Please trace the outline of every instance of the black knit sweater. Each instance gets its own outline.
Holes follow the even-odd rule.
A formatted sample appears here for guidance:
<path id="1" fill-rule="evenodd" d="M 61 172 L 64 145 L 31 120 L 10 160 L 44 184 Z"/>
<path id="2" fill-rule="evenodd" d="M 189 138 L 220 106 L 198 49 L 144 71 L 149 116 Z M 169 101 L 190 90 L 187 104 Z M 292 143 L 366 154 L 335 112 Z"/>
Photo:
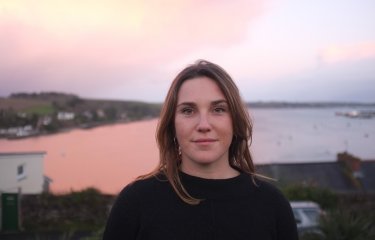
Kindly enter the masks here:
<path id="1" fill-rule="evenodd" d="M 183 202 L 174 191 L 168 181 L 154 177 L 137 181 L 125 187 L 119 195 L 110 213 L 104 234 L 103 240 L 116 239 L 139 240 L 151 239 L 156 240 L 235 240 L 245 239 L 266 240 L 270 239 L 285 240 L 294 240 L 298 239 L 295 221 L 289 203 L 279 191 L 269 183 L 259 180 L 254 184 L 250 176 L 244 173 L 234 178 L 216 180 L 199 178 L 180 172 L 181 181 L 188 192 L 193 196 L 204 200 L 198 205 L 190 205 Z"/>

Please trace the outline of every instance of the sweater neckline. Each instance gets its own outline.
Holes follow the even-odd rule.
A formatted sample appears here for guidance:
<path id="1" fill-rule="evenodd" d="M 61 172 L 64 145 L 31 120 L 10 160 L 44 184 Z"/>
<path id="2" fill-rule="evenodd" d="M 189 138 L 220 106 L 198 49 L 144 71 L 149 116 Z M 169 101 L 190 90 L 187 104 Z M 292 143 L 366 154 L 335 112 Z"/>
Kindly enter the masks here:
<path id="1" fill-rule="evenodd" d="M 208 179 L 190 175 L 181 171 L 179 171 L 180 178 L 183 185 L 190 195 L 197 198 L 206 199 L 222 198 L 243 196 L 249 194 L 249 190 L 251 190 L 253 185 L 251 179 L 250 175 L 240 171 L 240 174 L 234 177 L 223 179 Z"/>
<path id="2" fill-rule="evenodd" d="M 181 178 L 184 178 L 190 181 L 193 181 L 208 184 L 214 184 L 221 183 L 221 184 L 238 181 L 238 180 L 241 176 L 243 173 L 244 172 L 239 172 L 239 174 L 233 177 L 227 178 L 222 178 L 217 179 L 205 178 L 191 175 L 180 170 L 179 173 Z"/>

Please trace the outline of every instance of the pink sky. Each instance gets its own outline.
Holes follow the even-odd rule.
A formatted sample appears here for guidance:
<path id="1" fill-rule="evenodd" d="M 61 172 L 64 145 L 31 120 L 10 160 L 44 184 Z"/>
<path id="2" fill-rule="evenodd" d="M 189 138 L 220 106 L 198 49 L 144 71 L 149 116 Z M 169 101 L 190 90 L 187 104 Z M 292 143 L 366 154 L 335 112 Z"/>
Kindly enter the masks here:
<path id="1" fill-rule="evenodd" d="M 267 0 L 260 1 L 242 0 L 233 1 L 193 0 L 174 1 L 170 0 L 153 0 L 149 1 L 125 0 L 88 1 L 78 0 L 55 1 L 47 0 L 2 0 L 0 6 L 0 96 L 6 96 L 13 92 L 28 91 L 57 91 L 74 93 L 82 97 L 116 99 L 126 99 L 162 102 L 172 79 L 180 69 L 199 58 L 207 59 L 220 64 L 233 76 L 246 101 L 267 100 L 311 101 L 375 101 L 375 14 L 375 2 L 371 0 L 356 1 L 344 0 L 327 1 Z"/>

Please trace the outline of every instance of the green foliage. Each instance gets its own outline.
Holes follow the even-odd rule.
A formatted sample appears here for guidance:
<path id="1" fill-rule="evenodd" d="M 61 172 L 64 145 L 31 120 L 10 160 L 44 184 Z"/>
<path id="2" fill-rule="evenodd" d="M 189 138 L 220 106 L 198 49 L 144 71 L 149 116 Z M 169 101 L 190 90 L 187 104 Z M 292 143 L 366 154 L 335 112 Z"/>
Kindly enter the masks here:
<path id="1" fill-rule="evenodd" d="M 0 126 L 5 127 L 10 127 L 14 125 L 12 124 L 18 124 L 16 125 L 23 124 L 23 119 L 19 118 L 19 117 L 16 112 L 12 109 L 8 109 L 6 110 L 0 109 Z"/>
<path id="2" fill-rule="evenodd" d="M 39 93 L 16 93 L 5 99 L 0 99 L 0 124 L 1 128 L 23 127 L 30 125 L 34 128 L 32 135 L 47 133 L 54 133 L 64 129 L 70 129 L 76 127 L 89 128 L 117 122 L 127 122 L 153 118 L 158 117 L 161 109 L 161 104 L 155 104 L 136 101 L 122 101 L 104 100 L 82 99 L 75 95 L 55 92 L 43 92 Z M 60 111 L 70 112 L 75 114 L 74 120 L 58 120 L 57 115 Z M 3 135 L 6 137 L 16 137 L 14 131 Z"/>
<path id="3" fill-rule="evenodd" d="M 37 231 L 41 232 L 48 231 L 62 231 L 66 232 L 85 231 L 96 231 L 104 226 L 108 212 L 108 208 L 113 201 L 113 197 L 104 195 L 94 188 L 89 188 L 82 191 L 69 193 L 61 195 L 46 194 L 24 196 L 22 200 L 22 205 L 23 226 L 28 231 Z"/>
<path id="4" fill-rule="evenodd" d="M 84 100 L 78 97 L 73 97 L 70 99 L 66 100 L 66 105 L 71 108 L 73 108 L 79 105 L 84 103 Z"/>
<path id="5" fill-rule="evenodd" d="M 55 110 L 51 104 L 47 104 L 49 105 L 45 105 L 33 106 L 22 111 L 28 114 L 36 114 L 41 116 L 53 114 L 55 111 Z"/>
<path id="6" fill-rule="evenodd" d="M 62 127 L 62 123 L 55 118 L 52 118 L 52 121 L 47 125 L 43 125 L 41 128 L 41 130 L 45 131 L 49 133 L 54 133 L 59 131 Z"/>
<path id="7" fill-rule="evenodd" d="M 105 115 L 106 113 L 107 118 L 109 121 L 113 121 L 116 120 L 118 113 L 117 114 L 117 109 L 114 107 L 109 107 L 105 109 L 104 108 Z"/>
<path id="8" fill-rule="evenodd" d="M 123 111 L 128 114 L 129 120 L 138 120 L 149 117 L 155 117 L 159 115 L 161 107 L 161 105 L 157 104 L 152 104 L 140 102 L 125 102 L 122 106 L 122 111 Z"/>
<path id="9" fill-rule="evenodd" d="M 282 190 L 287 198 L 290 200 L 304 200 L 313 201 L 317 203 L 324 209 L 330 209 L 335 207 L 338 201 L 338 198 L 336 194 L 331 191 L 327 189 L 324 189 L 312 186 L 300 185 L 291 185 L 283 188 Z"/>
<path id="10" fill-rule="evenodd" d="M 0 109 L 0 125 L 2 128 L 19 127 L 27 125 L 30 125 L 35 127 L 38 121 L 39 116 L 35 113 L 19 113 L 17 112 L 12 109 Z"/>
<path id="11" fill-rule="evenodd" d="M 321 219 L 320 226 L 323 236 L 319 234 L 306 234 L 301 236 L 301 240 L 360 240 L 375 239 L 375 196 L 368 194 L 336 194 L 326 189 L 323 189 L 312 186 L 300 185 L 290 185 L 292 186 L 287 186 L 282 189 L 284 193 L 289 200 L 302 200 L 313 201 L 319 204 L 325 211 L 325 213 Z"/>
<path id="12" fill-rule="evenodd" d="M 78 233 L 86 232 L 85 237 L 79 239 L 92 240 L 101 239 L 103 234 L 105 223 L 108 215 L 109 207 L 114 200 L 114 196 L 105 195 L 93 187 L 80 191 L 73 191 L 69 193 L 58 195 L 45 193 L 40 195 L 27 195 L 23 196 L 21 204 L 23 224 L 24 229 L 29 232 L 34 232 L 40 235 L 36 239 L 50 239 L 48 234 L 52 232 L 58 232 L 61 239 L 70 239 Z M 300 240 L 360 240 L 375 239 L 375 195 L 363 194 L 335 194 L 327 190 L 310 186 L 296 185 L 283 188 L 285 195 L 291 200 L 305 200 L 314 201 L 320 204 L 326 210 L 320 223 L 320 229 L 323 234 L 312 233 L 301 235 Z"/>
<path id="13" fill-rule="evenodd" d="M 324 233 L 327 240 L 364 240 L 375 239 L 375 225 L 374 212 L 362 213 L 353 210 L 349 208 L 341 208 L 330 211 L 322 218 L 321 223 L 321 228 Z"/>

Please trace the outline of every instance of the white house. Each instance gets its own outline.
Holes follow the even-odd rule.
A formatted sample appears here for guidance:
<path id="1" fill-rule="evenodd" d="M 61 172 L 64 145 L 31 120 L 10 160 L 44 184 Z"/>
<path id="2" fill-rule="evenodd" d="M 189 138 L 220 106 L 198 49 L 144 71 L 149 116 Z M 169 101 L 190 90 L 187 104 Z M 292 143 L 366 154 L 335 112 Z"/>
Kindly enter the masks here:
<path id="1" fill-rule="evenodd" d="M 21 191 L 22 194 L 38 194 L 48 190 L 48 184 L 52 180 L 44 176 L 43 166 L 43 162 L 44 156 L 47 152 L 21 152 L 1 153 L 0 151 L 0 192 L 15 192 Z"/>
<path id="2" fill-rule="evenodd" d="M 58 112 L 57 117 L 58 121 L 59 120 L 65 121 L 72 120 L 75 118 L 75 113 L 71 112 Z"/>

